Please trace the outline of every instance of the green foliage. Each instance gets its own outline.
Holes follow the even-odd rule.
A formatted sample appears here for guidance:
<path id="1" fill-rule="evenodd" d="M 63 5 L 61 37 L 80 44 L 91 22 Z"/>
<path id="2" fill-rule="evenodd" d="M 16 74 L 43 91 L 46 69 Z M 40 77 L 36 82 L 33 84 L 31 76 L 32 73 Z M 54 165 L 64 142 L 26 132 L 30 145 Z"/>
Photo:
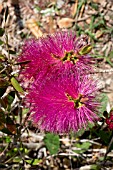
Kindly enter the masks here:
<path id="1" fill-rule="evenodd" d="M 44 140 L 45 144 L 51 155 L 52 155 L 57 153 L 60 146 L 59 137 L 59 136 L 51 133 L 47 133 L 45 136 Z"/>
<path id="2" fill-rule="evenodd" d="M 101 93 L 100 96 L 101 108 L 100 106 L 99 113 L 103 114 L 104 112 L 105 110 L 106 112 L 106 109 L 108 101 L 108 97 L 105 93 Z"/>
<path id="3" fill-rule="evenodd" d="M 113 61 L 112 63 L 113 57 L 113 51 L 111 51 L 108 56 L 105 57 L 107 64 L 108 62 L 110 66 L 113 67 Z"/>
<path id="4" fill-rule="evenodd" d="M 39 159 L 32 159 L 30 160 L 26 160 L 27 163 L 31 165 L 36 165 L 41 162 L 43 161 Z"/>
<path id="5" fill-rule="evenodd" d="M 7 95 L 7 100 L 9 105 L 11 105 L 12 101 L 13 102 L 15 95 L 14 97 L 15 93 L 13 90 L 12 92 Z"/>
<path id="6" fill-rule="evenodd" d="M 83 127 L 82 129 L 78 130 L 80 131 L 77 131 L 75 135 L 73 133 L 73 135 L 77 138 L 83 135 L 85 130 Z"/>
<path id="7" fill-rule="evenodd" d="M 20 99 L 20 93 L 22 93 L 24 92 L 22 88 L 19 83 L 13 75 L 12 77 L 15 65 L 15 61 L 14 59 L 12 60 L 10 59 L 10 55 L 14 54 L 15 56 L 15 51 L 14 51 L 10 49 L 10 45 L 8 43 L 8 37 L 6 34 L 4 29 L 0 28 L 0 36 L 2 37 L 0 40 L 0 45 L 7 50 L 7 56 L 3 55 L 5 54 L 0 53 L 0 143 L 1 145 L 0 150 L 1 154 L 2 152 L 4 153 L 4 157 L 1 158 L 1 161 L 0 168 L 2 168 L 4 167 L 2 163 L 6 162 L 5 161 L 9 163 L 12 162 L 16 162 L 16 158 L 18 158 L 18 164 L 22 159 L 20 155 L 23 154 L 23 158 L 26 153 L 24 153 L 24 146 L 22 149 L 20 137 L 21 135 L 21 130 L 23 126 L 21 121 L 19 122 L 19 124 L 17 120 L 20 119 L 21 120 L 22 110 L 20 107 L 21 100 Z M 5 13 L 5 19 L 7 19 L 7 16 L 8 8 Z M 1 39 L 3 38 L 5 37 L 6 42 L 5 42 Z M 13 146 L 13 145 L 21 145 L 17 147 Z M 18 118 L 16 117 L 18 114 Z M 11 143 L 13 143 L 13 144 L 12 146 Z M 4 36 L 4 37 L 1 36 L 5 35 Z M 12 86 L 13 88 L 10 87 Z M 3 142 L 3 147 L 2 145 Z"/>
<path id="8" fill-rule="evenodd" d="M 11 141 L 11 137 L 10 136 L 6 136 L 5 138 L 5 142 L 8 143 L 12 142 Z"/>
<path id="9" fill-rule="evenodd" d="M 92 49 L 91 45 L 88 45 L 84 46 L 81 50 L 80 48 L 79 54 L 82 55 L 88 54 Z"/>
<path id="10" fill-rule="evenodd" d="M 1 39 L 0 41 L 0 45 L 4 44 L 4 43 Z"/>
<path id="11" fill-rule="evenodd" d="M 109 54 L 109 58 L 113 58 L 113 52 L 112 50 Z"/>
<path id="12" fill-rule="evenodd" d="M 23 93 L 24 91 L 18 82 L 15 77 L 12 77 L 11 79 L 11 83 L 15 89 L 19 92 Z"/>
<path id="13" fill-rule="evenodd" d="M 98 10 L 98 4 L 93 2 L 92 0 L 90 3 L 90 4 L 93 9 Z"/>
<path id="14" fill-rule="evenodd" d="M 86 152 L 92 144 L 89 142 L 85 142 L 83 143 L 79 144 L 81 143 L 77 143 L 76 142 L 75 147 L 79 148 L 76 150 L 76 149 L 73 151 L 79 154 Z"/>
<path id="15" fill-rule="evenodd" d="M 91 165 L 91 170 L 101 170 L 101 166 L 99 165 L 93 164 L 95 165 Z"/>
<path id="16" fill-rule="evenodd" d="M 96 133 L 99 138 L 100 136 L 100 138 L 106 146 L 107 145 L 109 144 L 112 133 L 111 131 L 98 130 L 98 133 L 96 130 L 95 133 Z"/>
<path id="17" fill-rule="evenodd" d="M 5 61 L 5 56 L 1 54 L 0 55 L 0 59 L 1 63 L 3 61 Z"/>

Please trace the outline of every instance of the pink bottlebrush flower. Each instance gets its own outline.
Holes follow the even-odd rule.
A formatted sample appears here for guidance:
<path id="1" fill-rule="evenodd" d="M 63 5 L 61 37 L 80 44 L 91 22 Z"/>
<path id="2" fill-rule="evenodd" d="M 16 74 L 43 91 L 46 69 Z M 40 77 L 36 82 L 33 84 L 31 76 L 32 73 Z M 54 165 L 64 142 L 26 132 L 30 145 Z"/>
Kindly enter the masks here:
<path id="1" fill-rule="evenodd" d="M 109 129 L 113 130 L 113 110 L 111 110 L 110 115 L 110 117 L 108 118 L 106 118 L 106 123 Z"/>
<path id="2" fill-rule="evenodd" d="M 80 74 L 76 73 L 76 76 L 69 77 L 65 76 L 62 80 L 61 82 L 57 80 L 48 80 L 43 88 L 39 91 L 38 86 L 34 85 L 35 83 L 33 84 L 32 88 L 27 97 L 27 103 L 28 101 L 31 105 L 31 112 L 33 113 L 30 117 L 30 118 L 35 126 L 42 130 L 58 133 L 66 133 L 72 130 L 76 132 L 77 131 L 83 127 L 85 128 L 88 123 L 88 122 L 92 122 L 98 119 L 98 116 L 96 115 L 97 111 L 98 103 L 96 99 L 97 98 L 97 94 L 98 88 L 97 90 L 96 82 L 94 81 L 88 76 L 81 77 Z"/>
<path id="3" fill-rule="evenodd" d="M 30 79 L 32 77 L 36 78 L 38 74 L 38 73 L 42 72 L 41 73 L 40 75 L 44 75 L 52 72 L 52 74 L 56 72 L 56 71 L 60 73 L 58 74 L 66 73 L 70 72 L 70 70 L 74 73 L 78 69 L 86 73 L 86 69 L 88 72 L 92 70 L 91 66 L 90 66 L 92 62 L 92 58 L 86 53 L 89 53 L 90 49 L 86 39 L 87 38 L 82 36 L 80 37 L 78 39 L 73 31 L 61 31 L 63 32 L 58 32 L 52 35 L 49 35 L 45 37 L 40 38 L 37 40 L 28 40 L 23 47 L 22 53 L 19 58 L 19 62 L 30 61 L 26 64 L 26 68 L 23 72 L 24 76 Z"/>
<path id="4" fill-rule="evenodd" d="M 44 68 L 46 65 L 42 59 L 43 59 L 40 46 L 40 40 L 30 39 L 31 40 L 27 40 L 24 45 L 22 51 L 21 55 L 19 57 L 18 61 L 22 63 L 22 66 L 25 66 L 24 71 L 22 68 L 22 73 L 24 76 L 25 77 L 29 79 L 32 77 L 36 76 L 38 73 L 45 70 Z"/>

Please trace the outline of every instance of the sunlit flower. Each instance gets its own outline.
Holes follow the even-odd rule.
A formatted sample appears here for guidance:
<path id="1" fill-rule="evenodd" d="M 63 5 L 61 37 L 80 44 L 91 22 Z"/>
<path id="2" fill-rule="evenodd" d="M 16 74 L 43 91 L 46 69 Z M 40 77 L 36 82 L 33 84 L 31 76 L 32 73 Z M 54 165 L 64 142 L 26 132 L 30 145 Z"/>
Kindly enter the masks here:
<path id="1" fill-rule="evenodd" d="M 98 119 L 97 112 L 98 105 L 97 98 L 97 94 L 98 88 L 97 90 L 96 82 L 94 81 L 88 76 L 81 77 L 77 72 L 76 76 L 72 76 L 71 78 L 64 77 L 61 82 L 57 80 L 51 80 L 47 81 L 45 86 L 39 91 L 38 86 L 34 85 L 33 84 L 31 92 L 28 94 L 27 99 L 27 103 L 28 101 L 31 105 L 31 112 L 33 113 L 30 118 L 35 126 L 42 130 L 58 133 L 66 133 L 72 130 L 76 132 L 77 131 L 82 128 L 86 128 L 88 122 L 93 122 Z"/>
<path id="2" fill-rule="evenodd" d="M 20 65 L 24 66 L 24 70 L 22 67 L 22 73 L 24 76 L 25 77 L 29 79 L 36 76 L 36 75 L 42 71 L 46 70 L 43 68 L 46 68 L 45 59 L 43 62 L 43 57 L 41 51 L 40 44 L 40 40 L 30 39 L 31 40 L 27 40 L 24 45 L 22 49 L 22 51 L 21 56 L 20 54 L 18 61 L 22 64 Z M 48 66 L 47 67 L 48 69 Z"/>
<path id="3" fill-rule="evenodd" d="M 62 31 L 56 33 L 52 35 L 48 35 L 45 37 L 40 38 L 37 40 L 33 39 L 31 40 L 27 40 L 23 47 L 22 52 L 19 58 L 19 62 L 24 62 L 28 61 L 28 63 L 24 65 L 26 66 L 23 72 L 24 76 L 28 78 L 34 77 L 35 78 L 39 75 L 37 74 L 41 72 L 40 76 L 41 75 L 45 75 L 48 74 L 52 72 L 52 74 L 56 73 L 56 70 L 60 74 L 66 73 L 66 74 L 71 71 L 70 70 L 74 73 L 78 69 L 84 72 L 85 74 L 88 70 L 88 72 L 92 70 L 91 63 L 92 63 L 92 59 L 90 55 L 88 54 L 91 50 L 91 46 L 89 44 L 88 46 L 87 38 L 84 36 L 77 38 L 74 32 L 72 31 Z"/>

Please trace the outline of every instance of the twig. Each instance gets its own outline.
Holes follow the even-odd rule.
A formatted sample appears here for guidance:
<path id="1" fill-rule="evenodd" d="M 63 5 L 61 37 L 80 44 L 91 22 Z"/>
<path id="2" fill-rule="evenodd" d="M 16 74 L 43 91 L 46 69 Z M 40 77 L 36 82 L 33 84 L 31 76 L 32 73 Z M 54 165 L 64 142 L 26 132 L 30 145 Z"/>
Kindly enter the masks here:
<path id="1" fill-rule="evenodd" d="M 73 170 L 72 163 L 72 157 L 70 152 L 72 149 L 72 138 L 70 133 L 69 137 L 70 141 L 69 152 L 69 157 L 71 170 Z"/>
<path id="2" fill-rule="evenodd" d="M 85 8 L 85 4 L 83 4 L 81 8 L 79 18 L 81 18 L 84 10 Z"/>
<path id="3" fill-rule="evenodd" d="M 108 154 L 110 151 L 111 146 L 113 142 L 113 132 L 112 130 L 112 135 L 111 140 L 108 146 L 106 153 L 104 157 L 103 166 L 106 162 L 106 159 Z"/>
<path id="4" fill-rule="evenodd" d="M 80 22 L 85 20 L 91 17 L 92 16 L 86 16 L 82 18 L 80 18 L 76 21 L 79 22 Z"/>
<path id="5" fill-rule="evenodd" d="M 74 9 L 73 8 L 73 13 L 72 14 L 74 18 L 75 16 L 77 11 L 78 1 L 79 0 L 75 0 Z"/>
<path id="6" fill-rule="evenodd" d="M 95 70 L 94 72 L 90 72 L 90 74 L 103 73 L 108 73 L 113 72 L 113 71 L 112 67 L 111 69 L 105 69 L 107 70 L 103 69 L 105 70 L 101 69 Z"/>

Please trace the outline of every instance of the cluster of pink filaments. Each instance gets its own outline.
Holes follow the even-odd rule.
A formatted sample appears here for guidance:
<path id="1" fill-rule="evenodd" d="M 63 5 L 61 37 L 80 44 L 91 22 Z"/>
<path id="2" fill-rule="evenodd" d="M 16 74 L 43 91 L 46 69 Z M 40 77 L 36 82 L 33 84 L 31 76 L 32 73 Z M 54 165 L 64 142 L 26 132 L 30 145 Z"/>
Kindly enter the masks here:
<path id="1" fill-rule="evenodd" d="M 85 128 L 89 122 L 93 122 L 98 119 L 97 112 L 98 105 L 97 98 L 98 90 L 96 81 L 94 81 L 89 73 L 93 71 L 92 65 L 93 61 L 92 57 L 88 54 L 91 50 L 90 46 L 87 41 L 85 35 L 77 38 L 74 32 L 70 31 L 61 31 L 63 32 L 58 32 L 53 35 L 49 35 L 45 37 L 35 40 L 34 39 L 26 41 L 25 45 L 23 47 L 22 53 L 19 59 L 20 62 L 28 61 L 25 68 L 22 72 L 23 77 L 29 80 L 33 79 L 29 88 L 28 86 L 28 94 L 25 100 L 31 104 L 31 114 L 30 118 L 35 126 L 42 130 L 58 133 L 67 133 L 70 131 L 77 131 L 83 127 Z"/>

